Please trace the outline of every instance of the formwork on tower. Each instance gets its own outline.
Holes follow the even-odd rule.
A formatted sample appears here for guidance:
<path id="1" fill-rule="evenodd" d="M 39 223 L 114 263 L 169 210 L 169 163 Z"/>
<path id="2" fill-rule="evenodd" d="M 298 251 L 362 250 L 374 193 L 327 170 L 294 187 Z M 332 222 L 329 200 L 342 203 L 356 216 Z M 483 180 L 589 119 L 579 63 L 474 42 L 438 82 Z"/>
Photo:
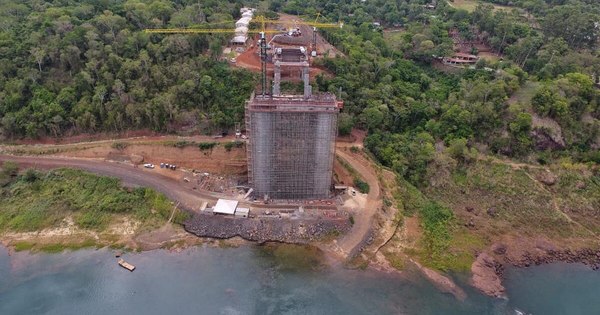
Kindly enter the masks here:
<path id="1" fill-rule="evenodd" d="M 273 199 L 319 199 L 331 197 L 331 191 L 335 150 L 335 139 L 337 135 L 337 117 L 342 103 L 336 100 L 335 95 L 330 93 L 313 94 L 309 82 L 308 63 L 304 60 L 295 60 L 289 56 L 294 55 L 303 58 L 299 53 L 288 50 L 287 56 L 276 56 L 282 50 L 277 50 L 274 59 L 275 72 L 272 95 L 253 94 L 245 106 L 245 116 L 246 130 L 250 140 L 247 146 L 249 184 L 254 190 L 255 196 L 260 198 L 267 197 Z M 280 90 L 280 75 L 281 67 L 300 67 L 305 90 L 303 95 L 283 95 Z"/>

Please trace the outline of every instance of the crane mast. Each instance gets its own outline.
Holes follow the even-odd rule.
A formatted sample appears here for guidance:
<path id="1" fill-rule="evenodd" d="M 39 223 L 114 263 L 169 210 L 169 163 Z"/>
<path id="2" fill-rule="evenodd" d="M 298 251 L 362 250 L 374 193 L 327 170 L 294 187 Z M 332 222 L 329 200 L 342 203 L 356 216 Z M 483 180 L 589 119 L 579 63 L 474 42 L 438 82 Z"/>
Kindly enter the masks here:
<path id="1" fill-rule="evenodd" d="M 262 96 L 265 97 L 267 88 L 267 48 L 266 37 L 264 32 L 260 32 L 260 49 L 261 71 L 261 88 Z"/>

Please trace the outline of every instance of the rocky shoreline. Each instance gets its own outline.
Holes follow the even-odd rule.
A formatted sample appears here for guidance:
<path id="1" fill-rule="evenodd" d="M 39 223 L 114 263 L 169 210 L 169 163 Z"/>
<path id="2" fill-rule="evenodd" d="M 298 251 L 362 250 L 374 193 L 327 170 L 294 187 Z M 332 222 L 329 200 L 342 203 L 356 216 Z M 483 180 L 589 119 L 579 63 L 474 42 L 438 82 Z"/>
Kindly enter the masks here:
<path id="1" fill-rule="evenodd" d="M 563 262 L 564 263 L 581 263 L 589 267 L 593 270 L 600 270 L 600 249 L 594 249 L 586 248 L 574 250 L 568 249 L 563 250 L 552 248 L 538 249 L 538 253 L 525 252 L 518 258 L 512 258 L 506 255 L 507 250 L 505 245 L 496 244 L 492 246 L 492 255 L 485 252 L 479 254 L 471 269 L 472 273 L 472 284 L 486 295 L 501 298 L 505 298 L 505 290 L 502 283 L 506 266 L 511 266 L 519 268 L 524 268 L 546 264 Z"/>
<path id="2" fill-rule="evenodd" d="M 521 259 L 517 261 L 510 261 L 509 257 L 505 261 L 516 267 L 527 267 L 558 262 L 573 263 L 581 263 L 588 266 L 594 270 L 600 270 L 600 250 L 587 249 L 573 250 L 566 249 L 568 250 L 547 250 L 545 254 L 541 255 L 537 255 L 526 252 Z"/>
<path id="3" fill-rule="evenodd" d="M 271 242 L 278 242 L 300 244 L 305 244 L 323 239 L 330 236 L 336 236 L 347 232 L 351 226 L 348 220 L 344 218 L 336 219 L 292 219 L 270 218 L 243 218 L 227 216 L 207 214 L 197 214 L 184 223 L 185 230 L 197 236 L 224 239 L 228 239 L 238 236 L 246 240 L 260 243 Z"/>

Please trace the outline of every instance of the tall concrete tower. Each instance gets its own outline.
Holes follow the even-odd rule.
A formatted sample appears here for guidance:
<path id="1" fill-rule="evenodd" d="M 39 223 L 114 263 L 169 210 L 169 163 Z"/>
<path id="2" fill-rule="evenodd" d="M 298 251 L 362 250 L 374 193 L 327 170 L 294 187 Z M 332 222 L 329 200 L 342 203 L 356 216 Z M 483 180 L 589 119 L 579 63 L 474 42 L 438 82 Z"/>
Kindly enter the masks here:
<path id="1" fill-rule="evenodd" d="M 333 165 L 335 150 L 335 140 L 337 133 L 337 117 L 342 103 L 336 100 L 335 95 L 328 93 L 313 95 L 309 84 L 308 63 L 302 60 L 291 60 L 290 56 L 298 53 L 277 50 L 274 59 L 275 71 L 272 95 L 253 95 L 246 104 L 245 121 L 249 140 L 247 148 L 249 184 L 254 190 L 256 196 L 260 198 L 266 197 L 274 199 L 316 199 L 327 198 L 331 196 Z M 300 67 L 304 83 L 304 95 L 282 95 L 280 91 L 281 67 Z"/>

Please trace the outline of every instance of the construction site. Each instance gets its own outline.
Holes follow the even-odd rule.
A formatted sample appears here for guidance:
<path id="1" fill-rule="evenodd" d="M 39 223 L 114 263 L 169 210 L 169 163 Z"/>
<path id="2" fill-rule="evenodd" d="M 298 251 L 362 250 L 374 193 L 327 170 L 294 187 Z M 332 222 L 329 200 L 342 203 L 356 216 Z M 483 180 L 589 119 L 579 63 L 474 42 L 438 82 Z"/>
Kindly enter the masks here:
<path id="1" fill-rule="evenodd" d="M 238 66 L 260 71 L 260 87 L 250 97 L 245 106 L 245 135 L 247 143 L 247 177 L 250 190 L 246 196 L 267 202 L 271 200 L 282 200 L 295 201 L 333 198 L 333 168 L 337 130 L 337 115 L 344 104 L 332 93 L 313 93 L 311 83 L 311 61 L 323 54 L 323 39 L 318 35 L 317 28 L 335 28 L 343 25 L 332 23 L 319 23 L 318 18 L 313 22 L 304 22 L 287 15 L 277 20 L 268 20 L 264 17 L 255 15 L 255 8 L 242 8 L 234 29 L 152 29 L 147 31 L 151 33 L 175 34 L 180 33 L 233 33 L 229 46 L 223 51 L 225 59 Z M 302 91 L 285 89 L 281 81 L 302 82 Z M 260 30 L 250 30 L 251 23 L 257 23 L 261 26 Z M 240 60 L 243 54 L 247 62 Z M 235 134 L 241 134 L 242 130 L 238 129 Z"/>
<path id="2" fill-rule="evenodd" d="M 246 131 L 249 136 L 247 151 L 249 184 L 254 190 L 254 195 L 266 199 L 319 199 L 331 197 L 335 140 L 337 133 L 337 116 L 342 105 L 333 94 L 327 93 L 313 95 L 309 80 L 308 65 L 302 50 L 289 48 L 276 51 L 274 58 L 275 67 L 272 94 L 254 94 L 246 104 Z M 304 87 L 304 95 L 286 95 L 281 93 L 280 86 L 282 68 L 301 68 Z"/>
<path id="3" fill-rule="evenodd" d="M 312 59 L 318 56 L 316 27 L 338 27 L 338 24 L 316 23 L 307 23 L 285 18 L 280 21 L 268 21 L 270 29 L 264 26 L 265 21 L 260 17 L 263 27 L 255 42 L 248 39 L 248 27 L 253 18 L 253 9 L 243 8 L 241 12 L 242 18 L 236 22 L 236 30 L 231 45 L 244 45 L 235 51 L 244 51 L 249 63 L 260 63 L 261 80 L 259 89 L 251 95 L 245 106 L 245 128 L 247 139 L 248 185 L 252 190 L 249 195 L 266 202 L 270 200 L 286 200 L 327 199 L 333 197 L 333 165 L 335 153 L 335 141 L 337 134 L 337 116 L 343 105 L 332 93 L 313 93 L 310 81 Z M 301 82 L 302 91 L 285 91 L 282 87 L 282 81 Z"/>
<path id="4" fill-rule="evenodd" d="M 247 240 L 304 243 L 335 235 L 345 235 L 337 246 L 347 255 L 368 236 L 372 216 L 380 199 L 376 178 L 367 161 L 363 160 L 359 151 L 348 152 L 356 145 L 361 146 L 361 139 L 347 144 L 336 144 L 338 115 L 344 104 L 332 93 L 313 91 L 311 75 L 319 71 L 310 64 L 331 46 L 317 34 L 316 27 L 341 27 L 337 24 L 295 21 L 291 27 L 289 21 L 266 23 L 260 31 L 249 29 L 249 25 L 255 17 L 252 9 L 244 9 L 234 31 L 227 29 L 152 29 L 147 32 L 166 34 L 191 33 L 233 33 L 229 48 L 238 49 L 258 63 L 258 67 L 250 66 L 248 70 L 260 70 L 260 82 L 245 104 L 245 119 L 233 135 L 175 137 L 171 136 L 145 136 L 126 139 L 55 145 L 25 147 L 21 146 L 0 148 L 0 154 L 50 155 L 46 157 L 19 159 L 20 163 L 51 169 L 65 165 L 120 178 L 128 185 L 153 187 L 175 202 L 175 207 L 191 212 L 193 216 L 183 225 L 187 231 L 200 237 L 227 238 L 239 236 Z M 350 186 L 357 177 L 361 177 L 373 187 L 372 193 L 360 193 Z"/>

